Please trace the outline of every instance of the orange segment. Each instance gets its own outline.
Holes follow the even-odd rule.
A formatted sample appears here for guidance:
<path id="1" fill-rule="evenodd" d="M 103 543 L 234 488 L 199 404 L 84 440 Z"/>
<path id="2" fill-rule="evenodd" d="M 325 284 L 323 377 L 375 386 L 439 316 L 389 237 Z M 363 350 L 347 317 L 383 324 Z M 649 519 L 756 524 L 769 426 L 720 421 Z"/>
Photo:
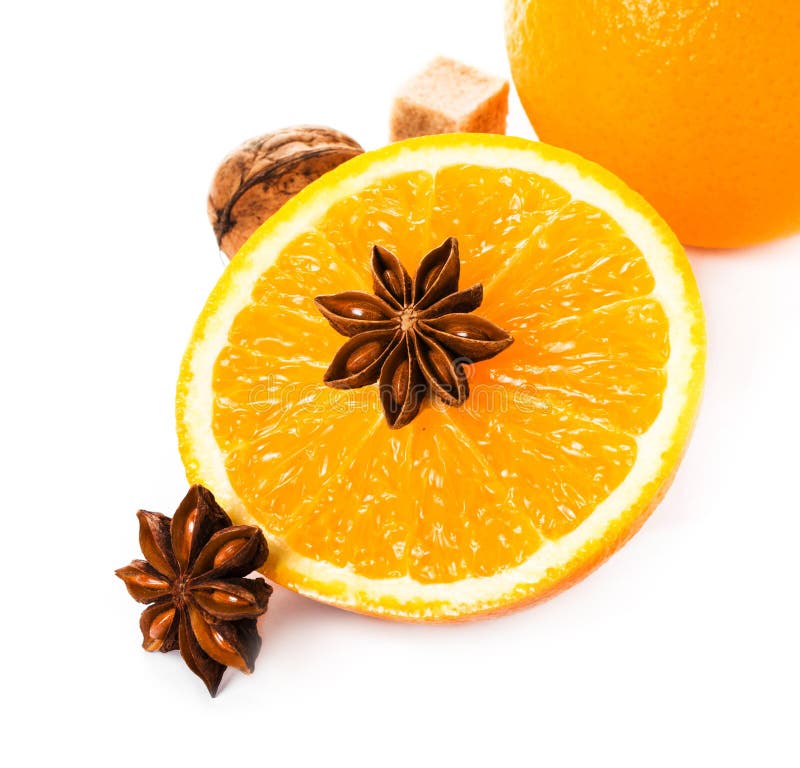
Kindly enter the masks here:
<path id="1" fill-rule="evenodd" d="M 433 178 L 428 172 L 416 171 L 408 173 L 400 173 L 347 196 L 335 203 L 319 225 L 319 230 L 333 245 L 341 261 L 363 274 L 369 260 L 364 251 L 374 244 L 380 245 L 397 255 L 408 269 L 413 272 L 420 258 L 432 247 L 430 230 L 431 212 L 433 201 Z M 380 216 L 368 215 L 378 210 Z"/>
<path id="2" fill-rule="evenodd" d="M 669 323 L 660 304 L 649 297 L 656 283 L 644 255 L 608 214 L 579 200 L 562 207 L 558 218 L 538 230 L 529 247 L 517 257 L 526 267 L 518 269 L 513 261 L 487 288 L 484 306 L 496 322 L 513 331 L 517 344 L 504 355 L 485 364 L 477 371 L 482 380 L 511 383 L 527 388 L 556 407 L 566 407 L 584 417 L 609 422 L 628 434 L 638 434 L 651 425 L 659 411 L 665 383 L 664 368 L 669 356 Z"/>
<path id="3" fill-rule="evenodd" d="M 230 265 L 199 321 L 183 365 L 178 395 L 178 436 L 190 479 L 210 487 L 237 522 L 260 524 L 273 549 L 264 573 L 291 588 L 342 607 L 399 619 L 451 619 L 503 610 L 550 595 L 585 574 L 642 523 L 677 466 L 697 404 L 703 365 L 703 326 L 698 297 L 685 257 L 670 232 L 644 203 L 612 177 L 566 152 L 504 137 L 450 135 L 402 143 L 351 161 L 312 185 L 261 228 Z M 483 281 L 486 298 L 478 313 L 513 334 L 514 344 L 492 359 L 469 366 L 471 396 L 460 409 L 431 400 L 411 424 L 397 431 L 385 426 L 376 385 L 348 392 L 325 387 L 321 376 L 344 341 L 321 316 L 313 302 L 315 295 L 370 289 L 369 255 L 373 243 L 397 253 L 412 275 L 422 255 L 451 235 L 459 239 L 463 287 Z"/>
<path id="4" fill-rule="evenodd" d="M 474 441 L 475 446 L 492 466 L 500 467 L 505 484 L 513 490 L 513 504 L 526 512 L 541 536 L 557 539 L 575 528 L 615 489 L 630 471 L 636 456 L 636 444 L 633 438 L 612 428 L 541 401 L 527 398 L 522 392 L 504 397 L 495 391 L 495 409 L 487 416 L 487 410 L 464 407 L 453 414 L 453 422 Z"/>
<path id="5" fill-rule="evenodd" d="M 485 304 L 502 321 L 514 321 L 518 324 L 538 326 L 544 322 L 586 312 L 617 301 L 650 294 L 655 285 L 653 276 L 643 255 L 608 214 L 580 201 L 573 201 L 560 210 L 557 217 L 538 229 L 518 258 L 523 260 L 524 268 L 510 268 L 490 279 Z"/>
<path id="6" fill-rule="evenodd" d="M 326 475 L 349 465 L 361 435 L 369 434 L 375 422 L 374 415 L 362 409 L 351 409 L 341 403 L 349 397 L 346 393 L 336 392 L 318 386 L 294 391 L 263 408 L 258 431 L 252 433 L 227 455 L 227 470 L 238 495 L 254 510 L 267 528 L 278 536 L 295 524 L 301 511 L 299 500 L 315 497 Z M 224 421 L 224 411 L 215 413 L 217 426 Z M 318 414 L 325 414 L 326 419 L 320 419 Z"/>
<path id="7" fill-rule="evenodd" d="M 529 516 L 517 508 L 512 497 L 512 489 L 478 450 L 449 418 L 449 413 L 428 409 L 413 425 L 412 474 L 407 492 L 414 501 L 415 528 L 410 542 L 408 575 L 421 582 L 448 582 L 467 577 L 487 576 L 523 561 L 539 548 L 541 539 Z"/>
<path id="8" fill-rule="evenodd" d="M 488 361 L 476 371 L 477 382 L 511 383 L 557 407 L 566 407 L 588 418 L 610 423 L 622 431 L 632 435 L 641 433 L 652 424 L 660 411 L 662 395 L 666 385 L 665 363 L 669 355 L 668 327 L 661 305 L 650 299 L 634 299 L 530 330 L 524 329 L 515 334 L 515 344 L 500 358 Z"/>
<path id="9" fill-rule="evenodd" d="M 318 495 L 304 504 L 301 517 L 286 537 L 287 544 L 301 553 L 343 567 L 350 567 L 366 577 L 379 578 L 410 576 L 422 583 L 444 583 L 470 576 L 490 575 L 505 567 L 519 563 L 537 549 L 541 540 L 528 515 L 514 508 L 509 489 L 443 413 L 428 408 L 415 423 L 416 429 L 390 431 L 383 423 L 363 441 L 350 464 L 330 476 Z M 458 472 L 452 477 L 453 462 L 458 462 Z M 380 498 L 375 498 L 376 489 L 380 489 Z"/>
<path id="10" fill-rule="evenodd" d="M 435 201 L 431 213 L 431 238 L 434 245 L 443 242 L 447 237 L 454 236 L 459 240 L 462 269 L 462 286 L 481 282 L 486 284 L 522 249 L 527 249 L 535 232 L 558 215 L 561 208 L 569 202 L 569 196 L 564 189 L 545 178 L 511 168 L 479 168 L 459 165 L 444 168 L 436 174 Z"/>
<path id="11" fill-rule="evenodd" d="M 252 292 L 253 300 L 268 305 L 278 302 L 280 297 L 293 297 L 284 303 L 303 309 L 316 323 L 320 317 L 313 303 L 313 296 L 339 292 L 347 289 L 358 290 L 370 290 L 370 283 L 361 263 L 354 270 L 322 234 L 313 230 L 300 236 L 282 250 L 272 269 L 260 276 Z"/>
<path id="12" fill-rule="evenodd" d="M 355 565 L 362 574 L 370 578 L 394 578 L 407 574 L 408 544 L 414 525 L 414 501 L 407 492 L 412 476 L 412 430 L 391 432 L 382 425 L 380 414 L 376 406 L 372 430 L 358 437 L 353 454 L 340 472 L 332 473 L 320 487 L 318 493 L 302 501 L 299 524 L 287 534 L 287 544 L 307 557 L 328 562 L 340 567 Z M 374 492 L 380 488 L 380 504 L 376 506 Z"/>

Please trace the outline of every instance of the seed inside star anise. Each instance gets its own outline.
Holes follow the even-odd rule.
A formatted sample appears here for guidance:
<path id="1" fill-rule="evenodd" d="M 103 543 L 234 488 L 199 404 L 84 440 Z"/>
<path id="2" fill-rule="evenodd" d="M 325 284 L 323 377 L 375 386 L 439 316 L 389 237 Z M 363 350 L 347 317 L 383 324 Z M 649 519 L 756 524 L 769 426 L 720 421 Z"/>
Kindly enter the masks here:
<path id="1" fill-rule="evenodd" d="M 139 511 L 139 542 L 146 560 L 136 560 L 116 571 L 135 600 L 149 605 L 142 613 L 140 623 L 145 650 L 166 652 L 178 649 L 189 668 L 203 680 L 212 696 L 216 694 L 225 668 L 230 665 L 248 673 L 252 672 L 261 644 L 255 619 L 266 611 L 272 588 L 262 579 L 245 578 L 267 560 L 267 544 L 261 530 L 253 526 L 235 526 L 205 487 L 195 485 L 190 490 L 171 519 L 157 512 Z"/>
<path id="2" fill-rule="evenodd" d="M 318 309 L 337 332 L 349 338 L 336 354 L 324 377 L 324 382 L 331 387 L 346 389 L 358 388 L 378 382 L 381 401 L 387 423 L 392 428 L 400 428 L 410 423 L 418 414 L 425 398 L 429 394 L 449 405 L 459 405 L 467 399 L 469 391 L 464 365 L 494 357 L 514 341 L 509 334 L 488 320 L 472 314 L 483 302 L 483 290 L 481 284 L 459 291 L 460 262 L 457 239 L 449 237 L 442 245 L 432 250 L 422 259 L 413 281 L 395 254 L 377 245 L 373 247 L 371 265 L 374 295 L 353 291 L 315 298 Z"/>

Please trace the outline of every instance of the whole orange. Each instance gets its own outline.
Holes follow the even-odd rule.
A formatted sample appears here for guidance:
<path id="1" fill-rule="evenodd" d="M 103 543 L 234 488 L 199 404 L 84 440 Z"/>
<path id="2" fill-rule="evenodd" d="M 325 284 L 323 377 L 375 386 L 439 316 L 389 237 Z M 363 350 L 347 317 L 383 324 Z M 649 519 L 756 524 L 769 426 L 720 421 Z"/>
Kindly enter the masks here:
<path id="1" fill-rule="evenodd" d="M 800 230 L 800 2 L 793 0 L 507 0 L 506 37 L 512 73 L 520 98 L 538 136 L 544 141 L 573 150 L 613 170 L 651 202 L 688 245 L 734 248 Z"/>

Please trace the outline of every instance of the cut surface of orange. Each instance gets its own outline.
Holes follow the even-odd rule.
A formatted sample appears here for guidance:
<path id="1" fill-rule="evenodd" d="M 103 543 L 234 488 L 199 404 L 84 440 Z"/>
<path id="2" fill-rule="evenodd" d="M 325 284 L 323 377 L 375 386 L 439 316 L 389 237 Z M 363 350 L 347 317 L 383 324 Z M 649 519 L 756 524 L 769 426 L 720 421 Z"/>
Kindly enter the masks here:
<path id="1" fill-rule="evenodd" d="M 566 151 L 521 139 L 480 135 L 447 135 L 406 141 L 355 158 L 311 185 L 261 227 L 228 266 L 199 318 L 182 365 L 177 394 L 178 437 L 189 480 L 209 487 L 236 522 L 262 526 L 272 551 L 263 573 L 273 580 L 310 597 L 355 611 L 405 620 L 453 620 L 496 613 L 550 596 L 584 576 L 635 532 L 663 494 L 678 465 L 695 416 L 702 384 L 705 344 L 702 308 L 689 264 L 675 236 L 647 204 L 612 175 Z M 421 257 L 452 235 L 459 240 L 462 287 L 482 282 L 486 298 L 477 313 L 513 334 L 514 344 L 495 358 L 470 366 L 470 397 L 460 408 L 430 402 L 409 426 L 393 431 L 385 424 L 376 386 L 346 392 L 325 387 L 322 376 L 343 341 L 315 308 L 314 296 L 371 288 L 369 257 L 373 243 L 396 253 L 412 275 Z"/>

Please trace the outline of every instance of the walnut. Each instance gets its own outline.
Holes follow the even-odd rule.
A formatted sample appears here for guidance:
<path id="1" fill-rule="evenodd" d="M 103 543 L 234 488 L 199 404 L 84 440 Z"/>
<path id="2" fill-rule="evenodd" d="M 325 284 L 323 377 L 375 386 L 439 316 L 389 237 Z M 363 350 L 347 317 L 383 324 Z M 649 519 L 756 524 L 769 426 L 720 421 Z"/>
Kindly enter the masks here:
<path id="1" fill-rule="evenodd" d="M 316 126 L 296 126 L 248 140 L 225 158 L 215 174 L 208 197 L 208 212 L 220 249 L 231 259 L 254 231 L 286 202 L 307 185 L 338 165 L 364 151 L 358 143 L 344 134 L 331 128 Z"/>

